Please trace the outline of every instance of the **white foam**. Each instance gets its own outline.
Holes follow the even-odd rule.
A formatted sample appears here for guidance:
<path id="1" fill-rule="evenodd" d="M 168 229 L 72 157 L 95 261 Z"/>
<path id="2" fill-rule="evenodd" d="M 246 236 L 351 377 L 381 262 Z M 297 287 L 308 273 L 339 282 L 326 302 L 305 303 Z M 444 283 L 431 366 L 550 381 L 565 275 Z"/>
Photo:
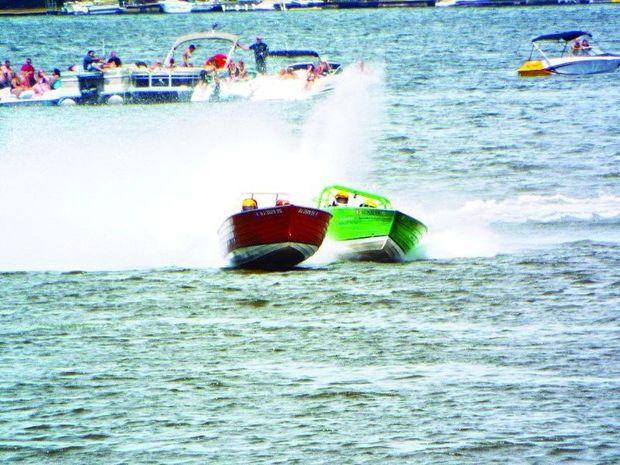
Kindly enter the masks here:
<path id="1" fill-rule="evenodd" d="M 176 266 L 209 267 L 222 265 L 216 230 L 227 216 L 239 209 L 240 193 L 251 191 L 282 191 L 291 193 L 293 202 L 311 205 L 324 183 L 349 177 L 349 167 L 358 165 L 370 148 L 367 128 L 374 123 L 379 112 L 374 106 L 365 106 L 369 86 L 378 84 L 371 76 L 359 75 L 360 84 L 345 86 L 310 106 L 301 131 L 282 114 L 282 108 L 274 103 L 239 103 L 138 107 L 121 107 L 52 109 L 59 113 L 20 112 L 3 127 L 0 136 L 0 212 L 0 270 L 98 270 Z M 28 127 L 37 129 L 37 137 L 26 137 L 23 130 Z"/>

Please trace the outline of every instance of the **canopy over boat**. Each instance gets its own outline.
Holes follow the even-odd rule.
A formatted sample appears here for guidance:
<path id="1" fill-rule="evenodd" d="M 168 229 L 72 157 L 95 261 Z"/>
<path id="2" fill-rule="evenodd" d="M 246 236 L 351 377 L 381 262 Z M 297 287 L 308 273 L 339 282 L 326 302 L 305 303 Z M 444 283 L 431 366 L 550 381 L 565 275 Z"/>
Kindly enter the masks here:
<path id="1" fill-rule="evenodd" d="M 532 38 L 532 42 L 545 41 L 557 41 L 562 40 L 567 42 L 575 39 L 582 36 L 587 36 L 591 38 L 592 34 L 586 31 L 574 30 L 561 32 L 541 35 L 533 39 Z"/>
<path id="2" fill-rule="evenodd" d="M 213 31 L 208 32 L 201 32 L 184 35 L 177 38 L 172 47 L 165 58 L 164 63 L 169 63 L 170 59 L 173 58 L 175 51 L 184 44 L 207 40 L 218 40 L 228 42 L 231 44 L 231 50 L 229 54 L 233 52 L 239 41 L 239 36 L 229 33 Z"/>
<path id="3" fill-rule="evenodd" d="M 373 201 L 373 207 L 384 209 L 391 209 L 392 207 L 390 200 L 383 196 L 365 191 L 340 185 L 334 184 L 324 188 L 319 197 L 319 208 L 322 208 L 330 206 L 332 201 L 337 194 L 342 195 L 343 193 L 350 197 L 359 198 L 360 201 L 369 200 Z"/>
<path id="4" fill-rule="evenodd" d="M 311 50 L 276 50 L 274 51 L 269 51 L 269 56 L 278 57 L 296 58 L 301 57 L 314 57 L 318 58 L 319 56 L 318 52 Z"/>

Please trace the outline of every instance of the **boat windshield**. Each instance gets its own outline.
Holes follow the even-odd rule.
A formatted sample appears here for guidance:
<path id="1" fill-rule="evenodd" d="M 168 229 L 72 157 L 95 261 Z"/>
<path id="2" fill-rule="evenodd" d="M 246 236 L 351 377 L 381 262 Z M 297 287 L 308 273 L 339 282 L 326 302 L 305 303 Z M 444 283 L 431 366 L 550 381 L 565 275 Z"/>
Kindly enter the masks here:
<path id="1" fill-rule="evenodd" d="M 320 195 L 318 202 L 318 207 L 321 208 L 343 206 L 359 208 L 371 208 L 392 209 L 391 202 L 386 197 L 357 189 L 340 185 L 332 185 L 324 188 Z"/>

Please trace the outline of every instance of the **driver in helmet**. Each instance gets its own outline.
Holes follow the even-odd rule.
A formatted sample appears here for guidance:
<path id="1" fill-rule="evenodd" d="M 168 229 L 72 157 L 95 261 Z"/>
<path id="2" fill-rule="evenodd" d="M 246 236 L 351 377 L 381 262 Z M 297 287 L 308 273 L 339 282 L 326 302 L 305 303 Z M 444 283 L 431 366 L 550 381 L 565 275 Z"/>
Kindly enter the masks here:
<path id="1" fill-rule="evenodd" d="M 243 200 L 242 205 L 242 211 L 254 210 L 258 209 L 258 205 L 256 200 L 253 198 L 247 198 Z"/>
<path id="2" fill-rule="evenodd" d="M 346 206 L 348 203 L 349 199 L 349 195 L 345 192 L 341 191 L 339 191 L 335 194 L 334 199 L 334 203 L 333 201 L 332 206 Z"/>

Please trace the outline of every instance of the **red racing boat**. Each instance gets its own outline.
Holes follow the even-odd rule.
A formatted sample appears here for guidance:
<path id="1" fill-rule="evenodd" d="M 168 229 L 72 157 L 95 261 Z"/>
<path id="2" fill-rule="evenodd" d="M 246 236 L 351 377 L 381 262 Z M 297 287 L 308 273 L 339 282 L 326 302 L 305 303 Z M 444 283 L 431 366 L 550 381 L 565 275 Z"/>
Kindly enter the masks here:
<path id="1" fill-rule="evenodd" d="M 276 207 L 259 209 L 253 195 L 243 201 L 243 211 L 227 218 L 219 230 L 220 240 L 227 258 L 234 266 L 242 268 L 265 269 L 284 269 L 291 268 L 312 256 L 323 242 L 332 215 L 322 210 L 292 205 L 285 201 L 276 199 Z"/>

